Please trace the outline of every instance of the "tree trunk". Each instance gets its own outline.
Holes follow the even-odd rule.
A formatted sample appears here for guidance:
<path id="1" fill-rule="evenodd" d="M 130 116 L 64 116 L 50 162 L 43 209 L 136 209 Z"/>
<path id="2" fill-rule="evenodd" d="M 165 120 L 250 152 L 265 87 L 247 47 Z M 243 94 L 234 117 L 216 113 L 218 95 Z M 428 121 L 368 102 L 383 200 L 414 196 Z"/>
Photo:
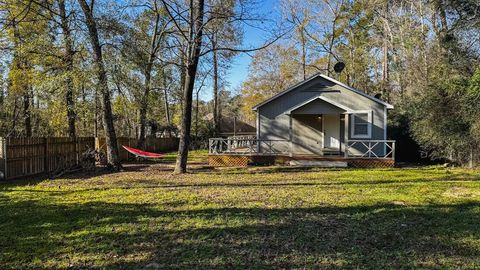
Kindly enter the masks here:
<path id="1" fill-rule="evenodd" d="M 383 39 L 384 37 L 383 44 L 383 53 L 382 74 L 382 92 L 383 98 L 387 101 L 389 101 L 389 73 L 389 50 L 388 43 L 386 39 L 386 34 L 384 34 Z"/>
<path id="2" fill-rule="evenodd" d="M 30 94 L 28 90 L 24 95 L 23 98 L 23 107 L 24 121 L 25 127 L 24 125 L 25 131 L 25 136 L 27 137 L 31 137 L 32 135 L 31 115 L 30 108 Z"/>
<path id="3" fill-rule="evenodd" d="M 302 25 L 300 31 L 300 37 L 302 53 L 301 57 L 302 59 L 302 66 L 303 80 L 306 80 L 306 41 L 305 32 L 304 27 L 305 29 L 304 22 L 302 22 Z"/>
<path id="4" fill-rule="evenodd" d="M 86 98 L 87 100 L 86 94 L 85 87 L 83 83 L 82 84 L 81 88 L 82 98 L 82 104 L 86 104 L 87 103 Z M 82 118 L 83 120 L 83 132 L 84 134 L 87 129 L 88 118 L 84 117 Z"/>
<path id="5" fill-rule="evenodd" d="M 94 122 L 94 136 L 95 138 L 99 137 L 98 131 L 99 127 L 99 113 L 98 90 L 97 88 L 95 91 L 95 105 Z"/>
<path id="6" fill-rule="evenodd" d="M 212 38 L 213 60 L 213 92 L 214 96 L 213 112 L 214 128 L 215 134 L 219 134 L 219 123 L 220 117 L 219 112 L 218 81 L 218 60 L 216 48 L 216 34 L 213 34 Z"/>
<path id="7" fill-rule="evenodd" d="M 93 16 L 93 11 L 87 3 L 86 0 L 78 0 L 84 13 L 91 43 L 94 54 L 94 62 L 96 67 L 96 71 L 98 79 L 97 87 L 101 95 L 101 102 L 103 114 L 103 124 L 105 133 L 107 150 L 107 165 L 113 170 L 121 170 L 121 166 L 118 153 L 117 139 L 114 127 L 112 110 L 111 108 L 110 93 L 108 86 L 107 76 L 103 60 L 103 57 L 98 35 L 98 32 L 95 20 Z"/>
<path id="8" fill-rule="evenodd" d="M 183 95 L 184 103 L 182 115 L 179 146 L 175 169 L 175 173 L 185 173 L 187 169 L 188 149 L 189 151 L 192 115 L 192 104 L 194 84 L 199 60 L 202 43 L 204 8 L 204 0 L 198 0 L 195 8 L 191 5 L 190 10 L 191 14 L 195 16 L 195 20 L 190 24 L 190 34 L 191 40 L 188 40 L 188 57 L 186 62 L 187 66 L 186 70 L 185 83 L 183 87 Z"/>
<path id="9" fill-rule="evenodd" d="M 2 89 L 4 88 L 0 89 L 0 104 L 2 107 L 3 109 L 4 98 L 5 98 L 4 96 L 5 92 L 4 94 L 4 89 Z"/>
<path id="10" fill-rule="evenodd" d="M 162 70 L 163 82 L 164 97 L 165 113 L 166 121 L 168 126 L 170 126 L 171 122 L 170 120 L 170 116 L 168 100 L 167 86 L 165 74 Z"/>
<path id="11" fill-rule="evenodd" d="M 195 137 L 197 141 L 198 139 L 198 122 L 199 106 L 199 93 L 197 90 L 196 94 L 196 98 L 195 115 Z"/>
<path id="12" fill-rule="evenodd" d="M 23 78 L 24 82 L 22 83 L 23 91 L 23 109 L 24 129 L 24 133 L 26 137 L 31 137 L 32 135 L 31 117 L 30 104 L 30 80 L 24 77 Z M 15 48 L 13 56 L 13 61 L 15 64 L 17 71 L 19 71 L 24 75 L 27 71 L 28 63 L 26 63 L 27 59 L 24 57 L 18 54 L 17 48 L 18 44 L 17 45 L 18 41 L 21 37 L 15 19 L 12 23 L 14 40 L 14 46 Z"/>
<path id="13" fill-rule="evenodd" d="M 150 71 L 149 71 L 145 73 L 145 85 L 144 94 L 140 101 L 139 118 L 139 130 L 137 147 L 141 149 L 142 147 L 143 149 L 145 141 L 146 125 L 146 116 L 148 104 L 148 98 L 150 91 L 150 87 L 151 75 Z"/>
<path id="14" fill-rule="evenodd" d="M 443 1 L 439 0 L 437 3 L 438 6 L 437 6 L 440 17 L 441 27 L 441 31 L 444 36 L 447 34 L 448 30 L 448 26 L 446 12 L 443 3 Z"/>
<path id="15" fill-rule="evenodd" d="M 65 69 L 67 73 L 66 80 L 66 93 L 65 97 L 66 103 L 68 126 L 68 131 L 69 137 L 76 137 L 76 129 L 75 125 L 76 121 L 76 115 L 74 105 L 74 100 L 73 87 L 74 89 L 72 74 L 74 66 L 73 58 L 74 54 L 71 33 L 68 23 L 68 19 L 66 14 L 65 1 L 63 0 L 59 0 L 59 11 L 61 22 L 61 26 L 63 34 L 63 40 L 65 52 L 64 59 L 65 65 Z"/>
<path id="16" fill-rule="evenodd" d="M 17 116 L 18 102 L 18 98 L 19 97 L 15 96 L 14 101 L 14 105 L 12 117 L 12 123 L 11 130 L 7 135 L 8 138 L 10 136 L 15 137 L 16 133 Z"/>
<path id="17" fill-rule="evenodd" d="M 185 57 L 180 57 L 182 58 L 181 62 L 180 73 L 180 87 L 178 87 L 182 90 L 182 94 L 183 94 L 186 77 L 186 63 Z M 184 102 L 183 98 L 180 98 L 180 110 L 183 111 L 184 103 Z"/>
<path id="18" fill-rule="evenodd" d="M 331 70 L 333 50 L 335 39 L 336 25 L 338 16 L 336 13 L 333 21 L 332 22 L 332 33 L 329 43 L 328 51 L 327 64 L 327 76 L 331 76 Z"/>
<path id="19" fill-rule="evenodd" d="M 141 149 L 144 147 L 145 139 L 146 116 L 148 107 L 148 99 L 151 88 L 151 76 L 152 70 L 157 48 L 158 27 L 160 16 L 158 12 L 156 12 L 155 24 L 151 40 L 149 56 L 147 64 L 145 70 L 145 78 L 144 93 L 141 100 L 139 114 L 139 119 L 140 127 L 137 147 Z"/>

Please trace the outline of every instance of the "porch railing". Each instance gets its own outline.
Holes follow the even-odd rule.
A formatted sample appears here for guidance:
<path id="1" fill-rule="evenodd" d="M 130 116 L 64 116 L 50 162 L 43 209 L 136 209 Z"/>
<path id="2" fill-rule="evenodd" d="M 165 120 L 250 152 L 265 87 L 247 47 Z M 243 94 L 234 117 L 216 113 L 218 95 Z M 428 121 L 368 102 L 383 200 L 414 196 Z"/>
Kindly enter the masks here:
<path id="1" fill-rule="evenodd" d="M 213 138 L 209 139 L 209 154 L 214 155 L 219 155 L 223 154 L 228 155 L 296 155 L 292 151 L 292 146 L 288 140 L 268 140 L 256 139 L 249 137 L 231 137 L 229 138 Z M 395 155 L 395 141 L 391 140 L 350 140 L 345 143 L 344 158 L 371 158 L 394 159 Z"/>
<path id="2" fill-rule="evenodd" d="M 350 140 L 346 143 L 345 158 L 374 158 L 391 159 L 395 159 L 395 140 Z"/>
<path id="3" fill-rule="evenodd" d="M 289 154 L 288 147 L 286 147 L 289 143 L 288 140 L 262 140 L 254 139 L 246 137 L 238 137 L 234 138 L 213 138 L 209 139 L 209 154 L 215 155 L 222 154 L 247 155 L 274 155 Z"/>

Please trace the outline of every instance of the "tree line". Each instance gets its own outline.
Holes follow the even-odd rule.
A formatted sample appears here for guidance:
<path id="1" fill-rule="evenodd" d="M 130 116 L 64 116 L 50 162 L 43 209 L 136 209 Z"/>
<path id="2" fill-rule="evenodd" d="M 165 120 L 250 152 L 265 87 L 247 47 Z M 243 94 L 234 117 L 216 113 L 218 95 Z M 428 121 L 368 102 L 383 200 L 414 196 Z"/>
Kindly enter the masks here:
<path id="1" fill-rule="evenodd" d="M 313 0 L 305 1 L 283 0 L 281 6 L 283 20 L 294 26 L 294 30 L 286 38 L 265 50 L 259 51 L 254 56 L 247 80 L 243 83 L 242 92 L 244 101 L 243 114 L 252 121 L 256 116 L 250 111 L 253 105 L 283 89 L 318 72 L 331 76 L 347 84 L 395 105 L 395 109 L 389 115 L 389 125 L 414 139 L 431 159 L 444 159 L 455 163 L 464 164 L 480 159 L 480 111 L 480 80 L 480 2 L 473 0 L 401 0 L 397 1 L 381 0 Z M 340 74 L 335 73 L 333 67 L 336 62 L 345 62 L 345 70 Z"/>
<path id="2" fill-rule="evenodd" d="M 0 131 L 2 136 L 42 136 L 67 135 L 72 137 L 85 135 L 106 136 L 108 167 L 117 170 L 121 169 L 118 154 L 117 135 L 138 136 L 140 149 L 144 144 L 148 129 L 153 136 L 160 130 L 170 133 L 176 133 L 180 137 L 176 173 L 185 173 L 189 148 L 191 144 L 192 112 L 195 108 L 195 135 L 199 133 L 199 110 L 213 112 L 213 122 L 208 129 L 218 132 L 221 112 L 220 104 L 222 98 L 227 102 L 238 100 L 226 91 L 227 85 L 223 75 L 228 71 L 232 57 L 241 52 L 251 52 L 266 47 L 278 39 L 279 35 L 269 29 L 270 21 L 255 11 L 255 1 L 236 0 L 137 0 L 121 1 L 97 0 L 0 0 L 2 60 L 2 90 L 0 94 Z M 266 37 L 258 47 L 242 47 L 243 28 L 246 24 L 266 30 Z M 209 102 L 199 101 L 199 92 L 211 85 L 213 100 Z M 212 83 L 205 84 L 206 79 Z"/>

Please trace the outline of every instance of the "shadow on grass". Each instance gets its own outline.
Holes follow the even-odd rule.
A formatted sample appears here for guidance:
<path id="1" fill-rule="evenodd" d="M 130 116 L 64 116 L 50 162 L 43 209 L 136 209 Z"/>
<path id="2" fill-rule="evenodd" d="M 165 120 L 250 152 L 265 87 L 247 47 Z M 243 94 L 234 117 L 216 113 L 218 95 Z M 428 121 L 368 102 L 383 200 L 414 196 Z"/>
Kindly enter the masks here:
<path id="1" fill-rule="evenodd" d="M 45 204 L 34 201 L 15 202 L 0 196 L 0 247 L 0 268 L 51 268 L 69 266 L 73 269 L 97 268 L 118 269 L 140 269 L 148 265 L 160 268 L 189 269 L 262 268 L 329 268 L 369 268 L 376 269 L 395 268 L 472 268 L 480 263 L 479 243 L 480 231 L 480 204 L 435 205 L 402 207 L 388 204 L 359 207 L 325 207 L 274 209 L 256 208 L 229 208 L 190 210 L 160 210 L 153 205 L 141 204 L 119 204 L 95 202 L 63 205 Z M 44 264 L 48 259 L 53 265 Z M 180 201 L 177 206 L 185 204 Z"/>

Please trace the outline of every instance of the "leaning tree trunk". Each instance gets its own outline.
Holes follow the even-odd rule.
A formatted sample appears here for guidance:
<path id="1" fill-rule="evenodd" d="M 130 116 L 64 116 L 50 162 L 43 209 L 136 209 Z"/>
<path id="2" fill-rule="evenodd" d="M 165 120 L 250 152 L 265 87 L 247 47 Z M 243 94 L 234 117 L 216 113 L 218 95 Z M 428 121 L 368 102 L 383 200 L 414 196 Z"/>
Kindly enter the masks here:
<path id="1" fill-rule="evenodd" d="M 102 50 L 100 45 L 96 23 L 93 16 L 93 12 L 85 0 L 78 0 L 84 13 L 91 43 L 94 54 L 94 60 L 98 81 L 97 88 L 101 95 L 101 104 L 103 112 L 103 123 L 106 140 L 107 152 L 107 164 L 110 169 L 119 170 L 122 168 L 119 160 L 117 140 L 113 121 L 113 117 L 110 98 L 110 92 L 108 86 L 107 76 L 103 60 Z"/>
<path id="2" fill-rule="evenodd" d="M 198 0 L 197 3 L 196 10 L 191 9 L 191 13 L 195 15 L 194 28 L 192 23 L 190 27 L 191 36 L 193 39 L 188 41 L 189 44 L 187 52 L 188 56 L 186 60 L 186 71 L 185 82 L 183 86 L 183 95 L 184 103 L 182 111 L 182 117 L 180 135 L 178 154 L 175 169 L 175 173 L 185 173 L 187 169 L 188 152 L 190 143 L 191 124 L 192 116 L 192 110 L 193 92 L 195 80 L 200 54 L 202 44 L 204 7 L 204 0 Z"/>
<path id="3" fill-rule="evenodd" d="M 59 12 L 61 20 L 61 26 L 63 34 L 63 41 L 65 49 L 64 61 L 65 63 L 65 69 L 67 73 L 66 80 L 66 92 L 65 96 L 67 113 L 68 127 L 68 131 L 69 137 L 76 137 L 76 129 L 75 125 L 76 121 L 76 115 L 74 107 L 73 80 L 73 75 L 72 75 L 74 64 L 73 59 L 74 53 L 72 41 L 71 32 L 68 23 L 68 19 L 66 14 L 65 1 L 63 0 L 59 0 Z"/>
<path id="4" fill-rule="evenodd" d="M 170 113 L 168 99 L 167 86 L 166 75 L 163 69 L 162 70 L 163 84 L 164 98 L 165 114 L 167 126 L 170 127 L 171 122 L 170 117 Z"/>

